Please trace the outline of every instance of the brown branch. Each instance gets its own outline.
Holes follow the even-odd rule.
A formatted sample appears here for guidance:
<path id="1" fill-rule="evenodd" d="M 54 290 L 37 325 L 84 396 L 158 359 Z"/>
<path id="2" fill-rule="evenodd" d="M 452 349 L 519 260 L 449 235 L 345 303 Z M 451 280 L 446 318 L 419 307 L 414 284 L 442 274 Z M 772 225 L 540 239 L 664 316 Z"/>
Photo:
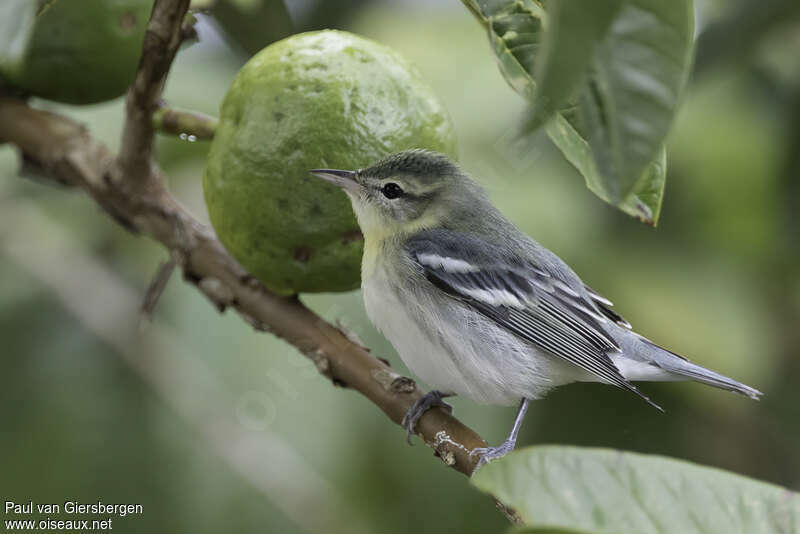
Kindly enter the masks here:
<path id="1" fill-rule="evenodd" d="M 191 0 L 156 0 L 144 38 L 143 48 L 134 82 L 126 96 L 126 120 L 123 130 L 121 149 L 119 157 L 119 175 L 116 171 L 113 175 L 118 180 L 124 174 L 126 184 L 135 190 L 146 188 L 157 173 L 153 167 L 153 144 L 154 128 L 152 122 L 152 117 L 157 108 L 166 78 L 175 55 L 184 37 L 183 23 Z"/>
<path id="2" fill-rule="evenodd" d="M 90 136 L 82 126 L 63 116 L 31 108 L 21 101 L 0 96 L 0 141 L 10 142 L 18 146 L 27 162 L 36 166 L 40 173 L 60 182 L 81 188 L 118 222 L 131 231 L 142 233 L 163 244 L 178 261 L 185 279 L 204 293 L 220 311 L 230 306 L 258 330 L 271 332 L 293 345 L 314 361 L 319 371 L 336 383 L 344 384 L 362 394 L 386 413 L 398 425 L 406 411 L 422 394 L 410 380 L 397 374 L 386 364 L 352 341 L 339 329 L 320 318 L 295 298 L 277 296 L 267 290 L 228 255 L 210 229 L 193 218 L 166 190 L 155 166 L 156 178 L 146 190 L 135 193 L 110 178 L 116 167 L 115 156 L 107 147 Z M 471 449 L 487 445 L 480 436 L 443 410 L 435 409 L 426 413 L 418 424 L 418 433 L 446 464 L 469 476 L 477 462 L 468 455 Z"/>
<path id="3" fill-rule="evenodd" d="M 152 315 L 165 288 L 174 271 L 176 264 L 172 258 L 159 265 L 148 287 L 140 309 L 141 319 L 149 321 L 152 319 Z"/>

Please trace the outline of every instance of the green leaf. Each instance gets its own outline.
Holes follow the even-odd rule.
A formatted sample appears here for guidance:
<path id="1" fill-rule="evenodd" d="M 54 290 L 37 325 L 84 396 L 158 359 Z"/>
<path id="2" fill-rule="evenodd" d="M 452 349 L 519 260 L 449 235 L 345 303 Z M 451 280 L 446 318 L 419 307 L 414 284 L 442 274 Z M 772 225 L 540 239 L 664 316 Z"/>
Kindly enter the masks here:
<path id="1" fill-rule="evenodd" d="M 638 218 L 645 223 L 653 226 L 657 225 L 661 209 L 665 185 L 667 168 L 666 153 L 666 148 L 662 145 L 659 153 L 646 169 L 634 187 L 632 191 L 619 206 L 625 213 Z"/>
<path id="2" fill-rule="evenodd" d="M 550 102 L 545 114 L 555 113 L 545 127 L 549 138 L 584 178 L 588 187 L 602 199 L 646 223 L 655 225 L 660 211 L 666 168 L 663 144 L 685 80 L 691 55 L 691 0 L 660 2 L 656 0 L 607 0 L 609 6 L 619 1 L 621 6 L 610 23 L 597 25 L 592 34 L 595 39 L 606 26 L 604 37 L 600 42 L 590 40 L 594 53 L 587 71 L 586 61 L 587 42 L 575 50 L 555 51 L 556 43 L 564 40 L 546 35 L 558 22 L 590 26 L 591 21 L 578 21 L 577 5 L 582 4 L 588 14 L 596 9 L 591 3 L 562 0 L 573 10 L 552 14 L 562 19 L 549 19 L 539 3 L 531 0 L 462 0 L 487 30 L 491 46 L 501 71 L 509 85 L 531 102 L 543 93 Z M 576 56 L 585 68 L 558 67 L 562 52 L 564 60 Z M 562 109 L 572 94 L 569 90 L 559 91 L 576 83 L 576 75 L 579 83 L 572 109 Z M 533 72 L 546 76 L 538 94 Z M 543 54 L 544 39 L 553 39 L 547 55 Z M 548 81 L 548 77 L 561 75 L 569 79 Z M 561 30 L 567 41 L 574 32 Z"/>
<path id="3" fill-rule="evenodd" d="M 790 534 L 800 532 L 800 495 L 783 488 L 724 471 L 669 458 L 603 449 L 555 446 L 538 446 L 519 450 L 478 470 L 473 476 L 472 483 L 515 510 L 531 529 L 516 532 L 547 532 L 574 531 L 590 534 L 661 534 L 665 533 L 698 534 L 744 534 L 761 533 Z"/>
<path id="4" fill-rule="evenodd" d="M 563 114 L 556 114 L 555 118 L 547 124 L 546 131 L 550 139 L 559 149 L 568 161 L 583 177 L 588 188 L 601 199 L 617 207 L 625 213 L 637 218 L 643 223 L 654 226 L 657 224 L 661 207 L 666 176 L 666 150 L 662 145 L 660 153 L 650 164 L 638 180 L 634 189 L 622 202 L 614 202 L 606 187 L 604 178 L 598 173 L 589 144 Z"/>
<path id="5" fill-rule="evenodd" d="M 3 0 L 0 4 L 0 74 L 16 72 L 21 67 L 24 60 L 34 23 L 37 6 L 32 0 Z"/>
<path id="6" fill-rule="evenodd" d="M 538 55 L 543 35 L 543 28 L 546 23 L 544 11 L 540 5 L 532 0 L 489 0 L 478 2 L 478 0 L 462 0 L 487 30 L 489 41 L 502 74 L 513 89 L 530 100 L 534 97 L 535 86 L 531 74 L 534 68 L 534 60 Z"/>
<path id="7" fill-rule="evenodd" d="M 583 79 L 588 66 L 593 61 L 595 49 L 606 35 L 612 21 L 619 11 L 625 0 L 595 0 L 588 2 L 581 0 L 559 0 L 550 4 L 549 23 L 540 52 L 541 57 L 537 64 L 533 79 L 539 81 L 533 98 L 534 106 L 533 121 L 539 124 L 543 123 L 563 107 Z"/>
<path id="8" fill-rule="evenodd" d="M 676 111 L 691 63 L 693 10 L 691 0 L 629 0 L 624 3 L 595 54 L 587 82 L 581 91 L 579 106 L 582 128 L 590 146 L 598 171 L 613 202 L 617 203 L 633 192 L 643 173 L 662 147 Z"/>

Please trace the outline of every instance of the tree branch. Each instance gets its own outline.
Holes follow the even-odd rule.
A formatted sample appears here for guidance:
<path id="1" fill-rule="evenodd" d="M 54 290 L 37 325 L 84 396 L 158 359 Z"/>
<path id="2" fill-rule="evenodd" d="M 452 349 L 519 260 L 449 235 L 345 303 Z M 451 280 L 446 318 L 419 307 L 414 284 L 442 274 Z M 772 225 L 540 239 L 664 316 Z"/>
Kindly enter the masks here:
<path id="1" fill-rule="evenodd" d="M 156 0 L 144 38 L 143 48 L 134 82 L 126 96 L 126 121 L 123 129 L 121 149 L 119 157 L 119 175 L 125 175 L 127 185 L 134 189 L 147 187 L 155 174 L 153 166 L 153 144 L 154 128 L 152 122 L 153 114 L 156 110 L 170 67 L 185 34 L 182 27 L 191 0 Z M 115 178 L 120 178 L 114 173 Z"/>

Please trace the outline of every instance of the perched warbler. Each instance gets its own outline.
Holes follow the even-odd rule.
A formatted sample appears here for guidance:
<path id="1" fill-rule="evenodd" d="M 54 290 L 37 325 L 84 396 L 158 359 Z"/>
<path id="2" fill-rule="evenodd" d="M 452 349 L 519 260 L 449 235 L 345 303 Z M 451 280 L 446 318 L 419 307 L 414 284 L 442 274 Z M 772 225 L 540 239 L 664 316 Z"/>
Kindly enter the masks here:
<path id="1" fill-rule="evenodd" d="M 762 392 L 695 364 L 631 331 L 629 323 L 611 309 L 611 302 L 584 284 L 566 263 L 518 229 L 491 204 L 487 192 L 444 155 L 422 150 L 411 150 L 394 154 L 369 167 L 357 170 L 315 169 L 311 173 L 342 188 L 350 198 L 365 240 L 362 268 L 363 297 L 370 320 L 387 337 L 409 368 L 433 389 L 413 405 L 402 422 L 410 436 L 418 419 L 433 405 L 452 409 L 441 399 L 458 394 L 480 403 L 507 405 L 521 403 L 509 437 L 498 447 L 475 449 L 472 454 L 481 454 L 479 465 L 512 451 L 530 400 L 543 397 L 551 388 L 577 381 L 603 382 L 631 391 L 655 407 L 661 409 L 633 385 L 633 381 L 693 380 L 757 399 Z"/>

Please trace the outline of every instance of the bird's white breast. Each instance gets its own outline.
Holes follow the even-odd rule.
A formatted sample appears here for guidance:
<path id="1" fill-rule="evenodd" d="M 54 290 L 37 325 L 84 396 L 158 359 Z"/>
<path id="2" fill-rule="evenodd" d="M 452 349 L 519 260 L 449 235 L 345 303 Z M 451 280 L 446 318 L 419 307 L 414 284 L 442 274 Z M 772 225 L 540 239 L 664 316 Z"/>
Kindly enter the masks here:
<path id="1" fill-rule="evenodd" d="M 376 270 L 371 278 L 362 284 L 365 307 L 368 315 L 375 326 L 391 343 L 409 369 L 434 389 L 456 392 L 463 389 L 459 384 L 460 373 L 446 349 L 429 338 L 429 334 L 422 329 L 417 321 L 409 315 L 409 311 L 386 282 L 383 270 Z"/>

